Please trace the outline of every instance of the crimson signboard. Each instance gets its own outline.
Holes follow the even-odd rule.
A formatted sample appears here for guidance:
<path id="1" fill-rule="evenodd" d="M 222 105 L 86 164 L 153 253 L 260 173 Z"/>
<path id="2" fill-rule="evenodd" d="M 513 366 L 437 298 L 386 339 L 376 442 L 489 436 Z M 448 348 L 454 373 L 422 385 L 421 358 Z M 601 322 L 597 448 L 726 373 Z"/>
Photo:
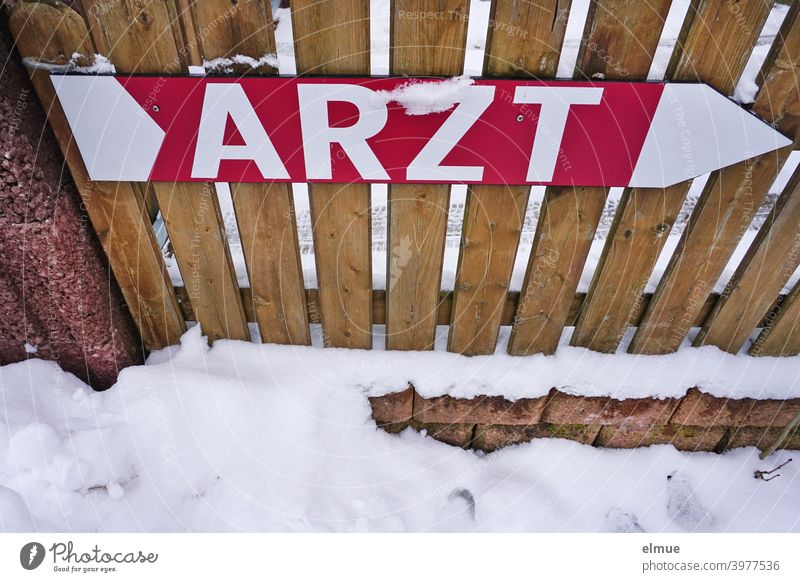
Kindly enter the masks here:
<path id="1" fill-rule="evenodd" d="M 791 142 L 725 97 L 703 84 L 457 79 L 256 77 L 244 78 L 114 76 L 53 75 L 53 83 L 92 180 L 145 181 L 465 183 L 664 187 L 787 145 Z"/>

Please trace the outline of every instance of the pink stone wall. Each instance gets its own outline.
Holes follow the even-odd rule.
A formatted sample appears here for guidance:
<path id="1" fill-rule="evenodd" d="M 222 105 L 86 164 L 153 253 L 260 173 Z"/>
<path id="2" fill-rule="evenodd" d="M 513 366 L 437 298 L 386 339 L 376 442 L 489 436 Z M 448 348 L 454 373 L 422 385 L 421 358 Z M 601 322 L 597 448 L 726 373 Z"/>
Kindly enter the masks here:
<path id="1" fill-rule="evenodd" d="M 10 50 L 12 44 L 5 23 L 0 23 L 0 61 L 3 65 L 0 75 L 0 365 L 35 357 L 56 361 L 66 370 L 79 376 L 97 389 L 105 389 L 115 381 L 118 370 L 142 361 L 142 350 L 139 338 L 86 214 L 81 208 L 81 201 L 62 156 L 17 53 Z"/>

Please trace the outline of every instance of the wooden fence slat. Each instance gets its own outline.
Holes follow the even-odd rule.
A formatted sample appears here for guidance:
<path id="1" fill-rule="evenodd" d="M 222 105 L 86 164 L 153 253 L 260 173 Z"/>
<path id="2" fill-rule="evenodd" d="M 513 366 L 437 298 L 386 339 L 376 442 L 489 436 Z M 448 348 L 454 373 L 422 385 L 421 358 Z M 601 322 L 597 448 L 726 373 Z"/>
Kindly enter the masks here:
<path id="1" fill-rule="evenodd" d="M 571 340 L 571 345 L 604 352 L 614 352 L 622 339 L 653 269 L 687 193 L 686 185 L 681 184 L 666 189 L 625 189 L 622 196 Z M 601 0 L 590 5 L 594 15 L 591 26 L 582 43 L 577 66 L 578 74 L 589 78 L 598 74 L 614 79 L 646 77 L 654 56 L 671 2 L 666 0 L 652 4 L 633 0 Z"/>
<path id="2" fill-rule="evenodd" d="M 89 179 L 87 171 L 72 138 L 71 130 L 58 101 L 48 72 L 40 70 L 30 70 L 30 77 L 57 139 L 88 214 L 147 349 L 160 349 L 177 342 L 185 329 L 185 324 L 141 198 L 128 183 L 93 182 Z M 76 52 L 89 56 L 93 53 L 85 23 L 77 13 L 63 4 L 27 3 L 19 5 L 11 16 L 9 24 L 21 55 L 43 62 L 63 64 Z"/>
<path id="3" fill-rule="evenodd" d="M 652 0 L 646 3 L 639 0 L 592 0 L 587 18 L 587 25 L 583 35 L 576 64 L 575 78 L 634 79 L 646 79 L 668 14 L 673 0 Z"/>
<path id="4" fill-rule="evenodd" d="M 509 353 L 513 355 L 526 355 L 536 353 L 554 353 L 567 320 L 583 267 L 605 204 L 607 189 L 575 187 L 549 187 L 545 192 L 533 245 L 509 341 Z"/>
<path id="5" fill-rule="evenodd" d="M 555 78 L 557 71 L 571 4 L 571 0 L 555 0 L 551 2 L 520 2 L 516 0 L 492 0 L 483 70 L 486 75 L 496 77 L 526 77 Z"/>
<path id="6" fill-rule="evenodd" d="M 250 283 L 252 305 L 262 342 L 299 345 L 311 344 L 291 185 L 284 183 L 249 183 L 230 185 L 240 238 Z M 267 0 L 249 0 L 231 4 L 230 0 L 205 0 L 191 4 L 192 23 L 199 46 L 199 57 L 208 62 L 217 58 L 244 55 L 259 61 L 264 55 L 275 53 L 274 27 L 270 4 Z M 232 66 L 234 74 L 273 74 L 278 72 L 266 63 L 252 70 L 248 64 Z"/>
<path id="7" fill-rule="evenodd" d="M 759 76 L 760 89 L 752 108 L 752 112 L 775 128 L 784 135 L 794 140 L 794 147 L 797 148 L 800 135 L 800 2 L 795 1 L 787 14 Z"/>
<path id="8" fill-rule="evenodd" d="M 309 184 L 309 192 L 324 344 L 328 346 L 370 349 L 372 345 L 371 209 L 369 184 Z M 294 0 L 291 4 L 296 60 L 298 74 L 370 74 L 369 0 Z"/>
<path id="9" fill-rule="evenodd" d="M 540 352 L 552 353 L 556 350 L 569 314 L 571 299 L 574 295 L 599 222 L 609 188 L 550 188 L 546 190 L 535 237 L 509 342 L 509 354 L 524 355 Z M 654 31 L 654 23 L 667 8 L 659 2 L 655 17 L 643 17 L 647 7 L 633 2 L 614 2 L 610 1 L 592 3 L 588 13 L 574 78 L 602 75 L 607 78 L 626 78 L 630 71 L 638 74 L 648 68 L 660 35 Z M 637 43 L 641 32 L 641 43 Z"/>
<path id="10" fill-rule="evenodd" d="M 260 184 L 243 184 L 231 184 L 232 196 L 252 293 L 252 302 L 262 342 L 297 345 L 310 345 L 310 334 L 296 224 L 293 195 L 290 185 L 282 183 Z"/>
<path id="11" fill-rule="evenodd" d="M 275 25 L 273 21 L 270 0 L 240 0 L 236 3 L 229 0 L 181 0 L 190 3 L 194 34 L 198 48 L 198 55 L 202 60 L 209 61 L 218 58 L 228 58 L 238 55 L 243 55 L 258 60 L 268 54 L 276 54 L 274 34 Z M 231 64 L 232 74 L 274 74 L 278 71 L 266 63 L 254 69 L 246 64 Z"/>
<path id="12" fill-rule="evenodd" d="M 461 244 L 453 301 L 448 347 L 450 351 L 471 355 L 492 354 L 495 349 L 526 211 L 530 186 L 473 185 L 468 190 Z M 484 73 L 488 76 L 535 77 L 544 78 L 555 76 L 569 12 L 569 2 L 556 2 L 549 5 L 498 0 L 493 3 L 484 62 Z"/>
<path id="13" fill-rule="evenodd" d="M 700 307 L 709 295 L 775 178 L 786 156 L 779 152 L 773 152 L 711 173 L 683 234 L 629 347 L 631 353 L 660 354 L 674 352 L 685 338 Z M 690 25 L 679 41 L 668 69 L 668 79 L 703 81 L 725 94 L 732 93 L 773 4 L 766 0 L 743 0 L 735 4 L 702 0 L 698 6 L 690 5 L 688 18 Z"/>
<path id="14" fill-rule="evenodd" d="M 449 351 L 470 355 L 494 353 L 499 332 L 505 299 L 508 291 L 530 191 L 529 186 L 481 187 L 470 187 L 467 199 L 453 302 L 448 347 Z"/>
<path id="15" fill-rule="evenodd" d="M 764 323 L 762 331 L 753 343 L 748 352 L 751 356 L 795 356 L 800 355 L 800 281 L 793 288 L 790 294 L 777 303 Z"/>
<path id="16" fill-rule="evenodd" d="M 436 331 L 436 316 L 438 308 L 450 197 L 450 184 L 391 184 L 388 188 L 388 218 L 386 344 L 387 349 L 406 350 L 433 350 Z M 468 0 L 451 0 L 435 8 L 444 14 L 442 18 L 410 18 L 409 14 L 431 11 L 430 3 L 421 0 L 394 0 L 391 5 L 390 72 L 395 75 L 455 76 L 463 71 L 467 26 Z"/>
<path id="17" fill-rule="evenodd" d="M 755 328 L 773 304 L 775 299 L 800 263 L 800 168 L 798 168 L 757 235 L 694 341 L 695 346 L 711 344 L 731 353 L 737 353 Z"/>
<path id="18" fill-rule="evenodd" d="M 794 176 L 776 203 L 775 207 L 720 297 L 695 341 L 695 345 L 711 344 L 732 352 L 738 351 L 765 314 L 769 312 L 773 297 L 778 293 L 797 267 L 800 253 L 800 240 L 797 226 L 800 222 L 800 195 L 798 183 L 800 170 L 796 170 Z M 753 112 L 794 141 L 796 146 L 800 137 L 800 93 L 800 29 L 797 25 L 800 14 L 800 2 L 795 2 L 788 13 L 760 73 L 761 88 L 753 106 Z M 767 329 L 754 344 L 753 351 L 761 355 L 781 355 L 769 351 L 770 346 L 782 343 L 775 335 L 765 351 L 763 343 L 770 334 Z M 789 305 L 779 304 L 780 310 Z M 788 152 L 791 146 L 781 153 Z"/>
<path id="19" fill-rule="evenodd" d="M 624 190 L 615 217 L 571 339 L 571 345 L 608 353 L 616 351 L 631 321 L 631 313 L 637 310 L 649 278 L 667 239 L 687 192 L 685 184 L 679 184 L 660 191 L 636 188 Z"/>
<path id="20" fill-rule="evenodd" d="M 153 185 L 180 271 L 190 291 L 195 317 L 210 340 L 225 338 L 246 340 L 250 337 L 216 195 L 212 184 L 158 182 Z M 131 0 L 103 4 L 90 0 L 86 10 L 95 13 L 96 25 L 102 27 L 92 34 L 104 37 L 110 48 L 110 59 L 119 73 L 176 73 L 184 71 L 192 58 L 191 47 L 186 46 L 180 24 L 179 11 L 174 2 L 148 2 L 144 4 Z"/>

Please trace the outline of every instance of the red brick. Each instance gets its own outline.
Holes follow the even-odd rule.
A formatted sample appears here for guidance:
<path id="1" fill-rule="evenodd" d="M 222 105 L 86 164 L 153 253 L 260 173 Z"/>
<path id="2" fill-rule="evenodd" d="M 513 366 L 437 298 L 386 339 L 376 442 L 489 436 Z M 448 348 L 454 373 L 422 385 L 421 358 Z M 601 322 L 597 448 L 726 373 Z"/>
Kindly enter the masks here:
<path id="1" fill-rule="evenodd" d="M 451 423 L 505 424 L 510 425 L 527 425 L 539 422 L 548 397 L 528 399 L 521 399 L 513 402 L 498 396 L 478 396 L 473 399 L 460 399 L 444 396 L 426 399 L 417 395 L 414 406 L 414 417 L 418 422 Z"/>
<path id="2" fill-rule="evenodd" d="M 618 400 L 606 397 L 586 397 L 569 395 L 555 390 L 542 415 L 542 421 L 557 424 L 583 424 L 620 425 L 643 428 L 659 424 L 667 424 L 678 403 L 678 399 L 660 399 L 650 398 Z"/>
<path id="3" fill-rule="evenodd" d="M 626 449 L 661 444 L 672 444 L 676 449 L 690 451 L 713 451 L 725 435 L 726 429 L 722 427 L 692 427 L 673 425 L 657 425 L 646 428 L 639 428 L 624 426 L 612 426 L 608 425 L 602 427 L 594 444 L 602 447 Z"/>
<path id="4" fill-rule="evenodd" d="M 694 388 L 689 390 L 678 406 L 672 419 L 673 423 L 682 425 L 703 426 L 729 426 L 784 427 L 800 410 L 800 399 L 784 400 L 730 399 L 716 397 L 702 392 Z"/>
<path id="5" fill-rule="evenodd" d="M 539 438 L 560 438 L 578 441 L 584 444 L 592 444 L 600 429 L 600 425 L 556 425 L 545 423 L 539 423 L 531 426 L 511 425 L 494 425 L 478 426 L 472 447 L 489 452 L 511 445 L 530 441 Z"/>
<path id="6" fill-rule="evenodd" d="M 407 389 L 400 392 L 393 393 L 378 397 L 370 397 L 369 399 L 372 410 L 372 416 L 377 424 L 390 424 L 408 422 L 412 418 L 414 394 L 413 387 L 408 387 Z"/>
<path id="7" fill-rule="evenodd" d="M 474 428 L 474 424 L 427 424 L 420 425 L 418 430 L 425 430 L 430 437 L 450 445 L 464 448 L 470 445 L 472 440 Z"/>
<path id="8" fill-rule="evenodd" d="M 757 447 L 761 449 L 765 449 L 776 441 L 782 432 L 782 428 L 771 428 L 742 426 L 731 429 L 730 437 L 726 445 L 725 449 L 732 449 L 740 447 L 753 446 Z M 779 449 L 800 450 L 800 427 L 784 440 Z"/>

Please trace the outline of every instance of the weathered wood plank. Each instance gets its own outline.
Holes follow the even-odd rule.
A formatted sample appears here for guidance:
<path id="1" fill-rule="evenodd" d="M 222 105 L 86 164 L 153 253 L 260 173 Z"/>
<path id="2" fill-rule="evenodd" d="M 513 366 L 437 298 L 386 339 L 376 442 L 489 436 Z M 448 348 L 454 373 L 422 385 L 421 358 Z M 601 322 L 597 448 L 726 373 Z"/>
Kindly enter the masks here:
<path id="1" fill-rule="evenodd" d="M 274 55 L 276 51 L 274 36 L 275 25 L 272 18 L 271 6 L 269 0 L 241 0 L 234 2 L 227 0 L 191 1 L 191 11 L 194 33 L 201 58 L 207 62 L 217 58 L 228 58 L 238 55 L 250 57 L 257 61 L 266 55 Z M 261 74 L 274 74 L 278 71 L 265 62 L 254 70 L 247 64 L 231 65 L 233 74 L 247 74 L 255 72 Z"/>
<path id="2" fill-rule="evenodd" d="M 196 320 L 201 324 L 204 332 L 212 341 L 219 338 L 250 339 L 236 277 L 232 264 L 214 186 L 210 184 L 182 183 L 178 184 L 158 182 L 153 185 L 181 273 L 190 291 Z M 119 73 L 175 73 L 186 70 L 191 52 L 185 44 L 177 9 L 173 2 L 137 2 L 133 0 L 122 0 L 95 10 L 96 22 L 101 28 L 93 33 L 104 37 L 110 48 L 110 58 Z"/>
<path id="3" fill-rule="evenodd" d="M 639 304 L 651 273 L 667 239 L 686 194 L 685 184 L 678 184 L 660 192 L 649 189 L 626 189 L 621 199 L 611 228 L 571 339 L 571 345 L 609 353 L 616 351 L 629 325 L 632 313 L 639 310 Z"/>
<path id="4" fill-rule="evenodd" d="M 470 188 L 467 199 L 453 302 L 448 350 L 468 355 L 494 353 L 499 331 L 506 297 L 509 287 L 530 191 L 529 186 L 510 186 L 497 188 L 477 187 Z"/>
<path id="5" fill-rule="evenodd" d="M 453 302 L 448 347 L 450 351 L 472 355 L 493 353 L 496 345 L 530 191 L 530 186 L 473 185 L 468 192 Z M 521 3 L 501 0 L 493 3 L 483 72 L 488 76 L 536 77 L 542 78 L 555 77 L 569 11 L 569 2 L 541 3 Z"/>
<path id="6" fill-rule="evenodd" d="M 631 314 L 635 310 L 687 192 L 686 186 L 682 184 L 664 189 L 628 189 L 624 191 L 575 329 L 570 345 L 586 347 L 597 351 L 614 352 L 624 336 Z M 630 0 L 600 0 L 591 4 L 592 19 L 581 45 L 576 74 L 589 78 L 596 76 L 609 79 L 645 78 L 649 70 L 671 2 L 667 0 L 651 4 Z"/>
<path id="7" fill-rule="evenodd" d="M 723 0 L 696 0 L 690 4 L 687 16 L 687 27 L 676 46 L 667 69 L 666 78 L 678 81 L 703 81 L 726 95 L 732 93 L 745 66 L 775 0 L 740 0 L 735 2 Z"/>
<path id="8" fill-rule="evenodd" d="M 556 75 L 571 4 L 571 0 L 556 0 L 552 2 L 521 2 L 517 0 L 493 0 L 490 15 L 490 23 L 486 43 L 487 49 L 483 69 L 486 76 L 501 77 L 527 77 L 554 78 Z"/>
<path id="9" fill-rule="evenodd" d="M 657 0 L 646 2 L 639 0 L 593 0 L 590 5 L 586 29 L 583 34 L 576 65 L 575 78 L 634 79 L 643 79 L 647 77 L 663 28 L 672 0 Z"/>
<path id="10" fill-rule="evenodd" d="M 522 297 L 509 342 L 509 354 L 521 355 L 539 352 L 553 353 L 558 345 L 569 310 L 570 298 L 574 295 L 608 192 L 608 188 L 577 188 L 573 190 L 547 188 L 522 291 Z M 645 74 L 650 66 L 669 5 L 668 1 L 644 4 L 625 0 L 605 0 L 592 3 L 588 13 L 574 78 L 599 76 L 610 79 L 622 79 Z M 558 203 L 558 215 L 547 206 Z M 558 216 L 569 216 L 558 223 Z M 623 312 L 620 317 L 624 321 L 627 315 Z M 545 218 L 551 223 L 542 223 Z"/>
<path id="11" fill-rule="evenodd" d="M 450 186 L 445 184 L 392 184 L 388 190 L 388 228 L 386 339 L 386 349 L 411 350 L 432 350 L 435 341 L 436 321 L 449 207 Z M 431 11 L 430 3 L 423 0 L 394 0 L 391 5 L 390 72 L 395 75 L 455 76 L 463 71 L 467 26 L 468 0 L 450 0 L 436 7 L 439 18 L 416 18 L 411 15 Z"/>
<path id="12" fill-rule="evenodd" d="M 326 346 L 370 349 L 372 345 L 372 300 L 370 192 L 368 184 L 310 184 L 309 191 L 324 342 Z M 370 74 L 369 4 L 368 0 L 345 0 L 338 2 L 306 0 L 295 0 L 291 5 L 298 74 Z"/>
<path id="13" fill-rule="evenodd" d="M 507 294 L 502 314 L 501 326 L 512 326 L 520 296 L 520 292 L 511 292 Z M 385 291 L 376 289 L 373 293 L 373 324 L 384 325 L 386 314 L 386 300 Z M 451 319 L 452 302 L 453 292 L 441 292 L 437 316 L 437 325 L 448 325 Z M 319 316 L 319 295 L 317 289 L 308 289 L 305 293 L 311 323 L 321 323 Z M 191 319 L 193 314 L 190 301 L 185 286 L 176 286 L 175 290 L 182 311 L 186 319 Z M 566 325 L 574 325 L 585 297 L 585 293 L 577 293 L 573 298 L 568 312 Z M 240 290 L 245 308 L 246 317 L 249 322 L 256 322 L 251 289 L 242 287 Z M 711 311 L 719 295 L 714 292 L 704 303 L 694 322 L 694 326 L 700 326 Z M 635 303 L 640 307 L 631 314 L 630 326 L 636 326 L 643 315 L 652 294 L 646 293 Z M 768 314 L 759 326 L 767 326 L 772 315 Z M 774 309 L 786 299 L 782 294 L 777 299 Z"/>
<path id="14" fill-rule="evenodd" d="M 800 168 L 798 168 L 739 265 L 694 341 L 694 346 L 713 345 L 736 354 L 773 304 L 777 296 L 800 264 Z"/>
<path id="15" fill-rule="evenodd" d="M 250 283 L 252 305 L 262 342 L 301 345 L 311 344 L 291 185 L 283 183 L 255 184 L 230 184 L 240 238 Z M 200 57 L 208 62 L 216 58 L 243 55 L 258 60 L 267 55 L 275 53 L 274 26 L 269 2 L 262 0 L 241 1 L 232 5 L 229 0 L 207 0 L 192 3 L 192 21 L 199 44 Z M 274 74 L 277 70 L 265 64 L 254 69 L 247 65 L 233 66 L 234 74 Z"/>
<path id="16" fill-rule="evenodd" d="M 631 353 L 661 354 L 675 351 L 686 336 L 699 309 L 709 295 L 782 165 L 785 160 L 785 153 L 773 152 L 712 173 L 654 295 L 629 347 Z M 702 80 L 726 95 L 733 91 L 772 6 L 772 0 L 750 0 L 733 3 L 704 0 L 689 8 L 690 26 L 677 46 L 668 70 L 668 77 L 677 80 Z"/>
<path id="17" fill-rule="evenodd" d="M 436 318 L 439 302 L 443 259 L 449 208 L 449 185 L 390 185 L 388 195 L 387 307 L 386 312 L 386 348 L 397 350 L 433 350 L 436 328 Z"/>
<path id="18" fill-rule="evenodd" d="M 185 329 L 185 324 L 141 198 L 128 183 L 92 182 L 72 138 L 71 130 L 58 101 L 47 71 L 30 70 L 31 79 L 64 155 L 72 176 L 128 306 L 147 349 L 159 349 L 177 342 Z M 21 55 L 47 63 L 63 64 L 76 52 L 89 56 L 94 54 L 84 22 L 76 12 L 62 4 L 24 3 L 19 5 L 11 16 L 9 24 Z"/>
<path id="19" fill-rule="evenodd" d="M 767 57 L 759 77 L 760 89 L 752 108 L 753 113 L 772 125 L 784 135 L 793 139 L 795 149 L 800 138 L 800 77 L 800 2 L 794 2 L 787 15 Z"/>
<path id="20" fill-rule="evenodd" d="M 800 190 L 800 169 L 796 171 L 756 238 L 696 338 L 694 345 L 710 344 L 735 353 L 743 345 L 753 330 L 769 311 L 774 298 L 794 272 L 800 261 Z M 762 85 L 753 108 L 754 112 L 767 122 L 771 123 L 797 144 L 800 131 L 798 111 L 800 104 L 800 93 L 798 89 L 800 78 L 800 30 L 797 26 L 800 4 L 795 2 L 787 15 L 761 71 L 760 78 Z M 764 353 L 763 342 L 756 341 L 753 349 L 763 355 L 781 355 Z M 778 338 L 773 336 L 772 345 L 777 345 Z M 761 334 L 766 339 L 768 331 Z"/>
<path id="21" fill-rule="evenodd" d="M 607 193 L 606 189 L 573 187 L 551 187 L 546 190 L 518 305 L 509 342 L 509 352 L 513 355 L 525 355 L 535 353 L 554 353 L 558 345 L 593 238 L 603 210 Z"/>
<path id="22" fill-rule="evenodd" d="M 753 343 L 748 352 L 751 356 L 795 356 L 800 354 L 800 282 L 797 282 L 788 296 L 787 296 L 774 307 L 764 323 L 762 331 Z"/>

